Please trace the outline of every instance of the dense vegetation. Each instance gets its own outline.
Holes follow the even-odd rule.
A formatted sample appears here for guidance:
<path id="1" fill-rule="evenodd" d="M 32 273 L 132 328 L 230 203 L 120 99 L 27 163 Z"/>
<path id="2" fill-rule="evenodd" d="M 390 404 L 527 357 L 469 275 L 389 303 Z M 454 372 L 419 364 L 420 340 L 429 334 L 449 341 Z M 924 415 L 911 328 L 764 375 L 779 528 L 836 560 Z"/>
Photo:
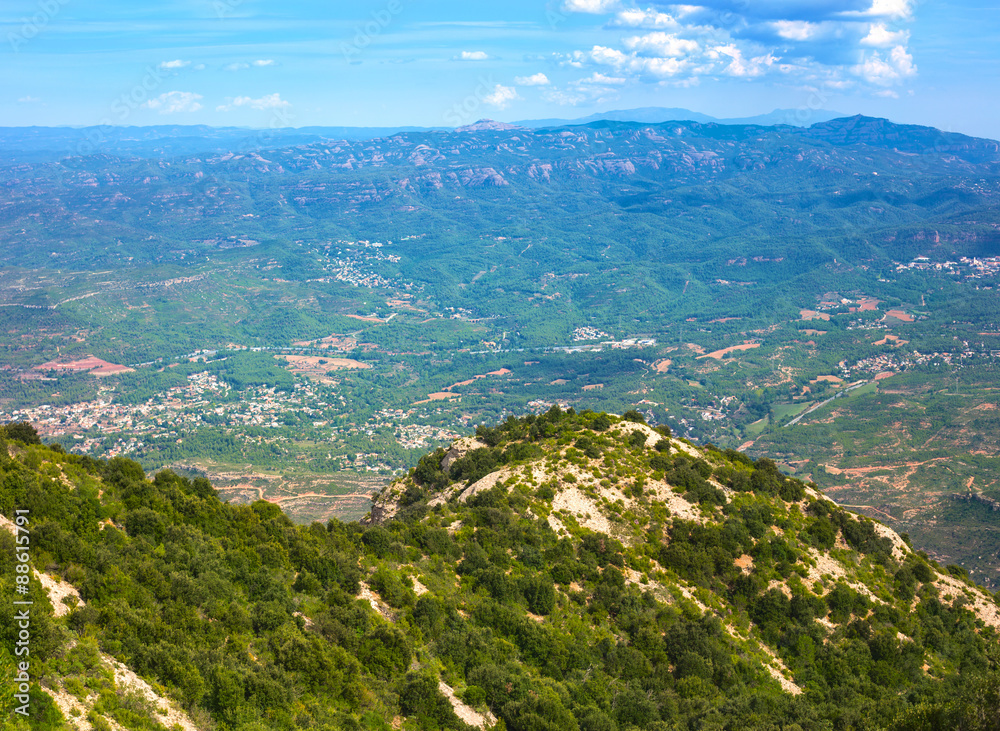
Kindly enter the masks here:
<path id="1" fill-rule="evenodd" d="M 58 619 L 38 582 L 32 581 L 33 714 L 32 722 L 9 720 L 5 728 L 61 729 L 58 711 L 43 692 L 59 689 L 90 704 L 88 715 L 98 729 L 110 719 L 128 729 L 159 729 L 151 705 L 113 681 L 101 652 L 114 657 L 166 689 L 197 725 L 223 730 L 387 728 L 396 716 L 410 729 L 464 728 L 437 683 L 445 681 L 466 704 L 510 730 L 747 729 L 990 729 L 1000 711 L 1000 661 L 996 631 L 970 611 L 995 600 L 962 583 L 961 569 L 935 565 L 781 472 L 771 462 L 713 448 L 698 453 L 663 429 L 652 432 L 636 411 L 620 417 L 554 410 L 478 430 L 479 445 L 430 455 L 375 503 L 386 515 L 382 523 L 293 525 L 275 505 L 232 506 L 219 502 L 210 484 L 164 471 L 149 480 L 137 464 L 121 458 L 100 462 L 41 446 L 29 425 L 7 426 L 0 458 L 0 513 L 29 509 L 33 566 L 76 585 L 83 602 Z M 13 539 L 0 530 L 0 593 L 14 592 Z M 11 661 L 12 606 L 0 602 L 4 674 Z M 802 693 L 784 692 L 774 678 L 782 672 L 767 653 L 778 655 Z M 602 532 L 589 527 L 599 514 L 608 519 Z M 816 564 L 827 555 L 840 573 Z"/>

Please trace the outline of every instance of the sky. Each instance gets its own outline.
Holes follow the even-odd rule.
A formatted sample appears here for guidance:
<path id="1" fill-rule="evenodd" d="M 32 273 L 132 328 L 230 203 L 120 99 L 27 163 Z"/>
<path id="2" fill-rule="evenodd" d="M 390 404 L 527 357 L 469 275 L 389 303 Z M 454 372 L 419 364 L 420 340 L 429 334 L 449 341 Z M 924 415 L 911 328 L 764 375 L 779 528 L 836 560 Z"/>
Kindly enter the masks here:
<path id="1" fill-rule="evenodd" d="M 4 0 L 0 12 L 0 126 L 203 124 L 246 127 L 365 126 L 455 127 L 485 118 L 507 121 L 543 118 L 577 118 L 601 111 L 647 107 L 680 107 L 719 117 L 742 117 L 790 108 L 805 123 L 816 109 L 868 115 L 1000 139 L 1000 0 L 708 0 L 682 5 L 646 0 L 170 0 Z"/>

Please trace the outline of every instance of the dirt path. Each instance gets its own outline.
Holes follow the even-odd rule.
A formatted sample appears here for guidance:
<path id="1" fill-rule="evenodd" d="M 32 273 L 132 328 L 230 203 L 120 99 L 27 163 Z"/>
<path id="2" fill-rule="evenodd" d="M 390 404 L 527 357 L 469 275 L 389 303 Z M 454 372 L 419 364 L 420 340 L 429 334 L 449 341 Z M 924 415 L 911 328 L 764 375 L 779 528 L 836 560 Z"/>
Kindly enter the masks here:
<path id="1" fill-rule="evenodd" d="M 453 708 L 457 716 L 465 723 L 477 728 L 484 729 L 491 727 L 496 724 L 497 720 L 493 714 L 488 712 L 486 716 L 480 714 L 460 700 L 455 694 L 453 689 L 442 681 L 439 681 L 439 690 L 446 697 Z"/>
<path id="2" fill-rule="evenodd" d="M 829 474 L 838 475 L 844 474 L 851 477 L 862 476 L 873 472 L 890 470 L 891 471 L 903 468 L 910 468 L 915 469 L 922 466 L 936 462 L 949 460 L 949 458 L 935 458 L 921 462 L 911 462 L 887 465 L 882 465 L 863 467 L 847 468 L 843 469 L 824 464 L 823 466 Z"/>
<path id="3" fill-rule="evenodd" d="M 880 509 L 867 505 L 851 505 L 843 504 L 840 506 L 854 510 L 869 510 L 880 514 L 891 520 L 895 521 L 896 519 L 890 514 Z"/>
<path id="4" fill-rule="evenodd" d="M 743 344 L 729 347 L 724 349 L 717 350 L 700 356 L 695 359 L 700 360 L 706 358 L 710 358 L 720 360 L 726 355 L 733 352 L 745 351 L 761 347 L 759 343 L 751 343 L 745 342 Z"/>

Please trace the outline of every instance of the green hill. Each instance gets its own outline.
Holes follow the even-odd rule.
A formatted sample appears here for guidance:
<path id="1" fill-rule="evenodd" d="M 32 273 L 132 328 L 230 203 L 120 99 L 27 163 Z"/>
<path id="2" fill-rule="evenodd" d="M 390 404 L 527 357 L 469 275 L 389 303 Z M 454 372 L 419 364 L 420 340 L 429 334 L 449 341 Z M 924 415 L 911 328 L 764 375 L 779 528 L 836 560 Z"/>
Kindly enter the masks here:
<path id="1" fill-rule="evenodd" d="M 7 679 L 16 676 L 15 662 L 29 662 L 30 698 L 26 704 L 8 680 L 3 697 L 5 729 L 93 728 L 242 730 L 507 728 L 511 731 L 669 729 L 993 729 L 1000 714 L 1000 616 L 995 598 L 968 581 L 959 568 L 937 566 L 887 528 L 844 510 L 807 485 L 732 450 L 699 449 L 645 425 L 637 412 L 619 417 L 554 409 L 540 416 L 510 420 L 432 454 L 378 497 L 367 523 L 295 525 L 270 502 L 238 507 L 220 502 L 208 481 L 161 472 L 150 480 L 137 464 L 121 458 L 100 462 L 40 445 L 30 427 L 9 425 L 0 455 L 0 584 L 6 597 L 30 598 L 29 656 L 18 655 L 18 606 L 0 601 L 0 664 Z"/>

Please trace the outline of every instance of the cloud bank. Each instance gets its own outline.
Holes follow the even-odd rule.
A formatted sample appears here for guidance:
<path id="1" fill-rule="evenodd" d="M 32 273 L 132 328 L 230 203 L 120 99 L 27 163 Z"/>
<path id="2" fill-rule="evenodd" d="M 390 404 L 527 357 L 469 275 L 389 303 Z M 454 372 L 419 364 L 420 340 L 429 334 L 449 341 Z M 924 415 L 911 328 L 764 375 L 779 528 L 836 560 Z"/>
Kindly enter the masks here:
<path id="1" fill-rule="evenodd" d="M 203 108 L 199 101 L 203 96 L 192 92 L 170 91 L 149 100 L 140 105 L 144 108 L 156 111 L 161 114 L 170 114 L 195 112 Z"/>
<path id="2" fill-rule="evenodd" d="M 852 89 L 884 96 L 917 74 L 917 66 L 908 47 L 910 35 L 907 25 L 913 21 L 916 0 L 702 0 L 696 4 L 627 0 L 563 0 L 563 12 L 602 15 L 607 41 L 560 56 L 562 65 L 592 74 L 570 84 L 570 90 L 552 90 L 550 97 L 578 104 L 581 94 L 593 96 L 601 89 L 624 83 L 688 86 L 710 79 L 773 79 L 779 83 L 806 88 Z M 602 76 L 610 81 L 598 85 L 594 80 Z"/>
<path id="3" fill-rule="evenodd" d="M 248 96 L 240 96 L 227 100 L 226 104 L 217 106 L 216 111 L 227 112 L 241 108 L 247 108 L 257 110 L 264 110 L 283 109 L 291 106 L 289 102 L 282 100 L 279 93 L 275 93 L 255 99 Z"/>

